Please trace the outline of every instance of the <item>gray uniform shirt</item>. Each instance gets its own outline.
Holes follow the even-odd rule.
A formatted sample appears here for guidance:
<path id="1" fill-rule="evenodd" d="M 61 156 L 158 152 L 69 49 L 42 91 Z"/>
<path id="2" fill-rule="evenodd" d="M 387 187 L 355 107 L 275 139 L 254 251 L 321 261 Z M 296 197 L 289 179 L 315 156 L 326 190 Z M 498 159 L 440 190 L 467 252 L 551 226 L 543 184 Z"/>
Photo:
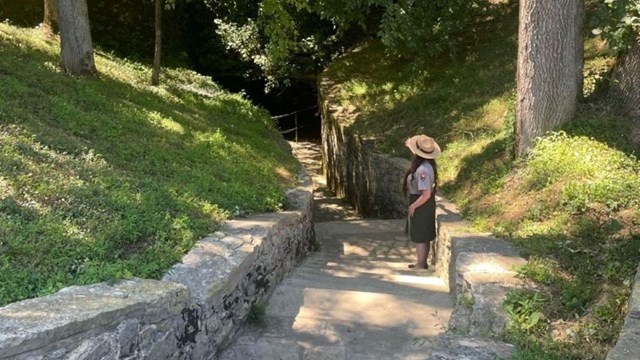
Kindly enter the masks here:
<path id="1" fill-rule="evenodd" d="M 425 161 L 416 169 L 414 174 L 408 176 L 407 183 L 408 189 L 410 194 L 416 195 L 420 195 L 423 190 L 432 190 L 435 185 L 435 177 L 433 168 L 429 162 Z"/>

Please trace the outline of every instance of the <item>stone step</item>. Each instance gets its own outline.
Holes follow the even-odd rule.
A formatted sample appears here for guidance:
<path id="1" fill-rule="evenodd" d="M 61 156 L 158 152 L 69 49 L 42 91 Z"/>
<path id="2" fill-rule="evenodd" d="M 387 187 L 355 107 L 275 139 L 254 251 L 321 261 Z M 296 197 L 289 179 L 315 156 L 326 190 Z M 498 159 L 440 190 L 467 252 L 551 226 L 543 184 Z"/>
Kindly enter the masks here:
<path id="1" fill-rule="evenodd" d="M 432 275 L 430 272 L 423 270 L 412 270 L 407 267 L 410 262 L 406 261 L 391 262 L 389 261 L 369 261 L 354 259 L 345 259 L 338 261 L 325 259 L 321 260 L 304 262 L 302 266 L 295 271 L 312 271 L 339 276 L 347 276 L 361 274 L 396 275 L 411 276 L 423 276 L 426 274 Z"/>
<path id="2" fill-rule="evenodd" d="M 388 336 L 369 336 L 367 329 L 360 332 L 353 331 L 349 333 L 347 345 L 336 344 L 317 346 L 305 341 L 301 341 L 294 338 L 268 337 L 262 337 L 255 339 L 247 339 L 239 338 L 235 346 L 222 354 L 219 360 L 424 360 L 432 354 L 432 346 L 431 338 L 412 340 L 407 344 L 406 339 L 411 337 L 406 333 L 401 331 L 397 333 L 390 332 Z"/>
<path id="3" fill-rule="evenodd" d="M 409 262 L 415 260 L 415 257 L 413 249 L 402 249 L 384 250 L 376 249 L 374 250 L 359 246 L 348 245 L 338 249 L 324 250 L 317 255 L 327 260 L 339 261 L 343 259 L 348 260 L 380 261 L 395 262 Z M 316 254 L 309 256 L 309 259 L 315 259 Z"/>
<path id="4" fill-rule="evenodd" d="M 386 277 L 382 276 L 378 277 L 374 275 L 354 277 L 338 277 L 327 274 L 301 273 L 293 274 L 282 282 L 283 285 L 294 287 L 333 290 L 353 290 L 370 293 L 398 294 L 398 296 L 422 296 L 429 292 L 448 294 L 448 290 L 443 280 L 434 276 L 414 277 L 390 276 Z"/>
<path id="5" fill-rule="evenodd" d="M 316 253 L 304 260 L 300 267 L 306 267 L 322 269 L 326 268 L 343 267 L 347 267 L 351 266 L 355 268 L 360 268 L 369 270 L 382 269 L 393 271 L 413 271 L 408 269 L 408 265 L 414 261 L 415 257 L 413 254 L 405 256 L 391 256 L 374 258 L 362 256 L 331 253 Z"/>
<path id="6" fill-rule="evenodd" d="M 430 336 L 440 333 L 441 329 L 428 322 L 436 323 L 439 315 L 448 317 L 450 313 L 450 300 L 447 294 L 433 292 L 415 296 L 400 294 L 379 293 L 353 290 L 340 290 L 308 287 L 303 288 L 286 285 L 281 285 L 275 291 L 266 309 L 267 318 L 278 317 L 292 319 L 294 328 L 303 324 L 320 324 L 326 329 L 326 324 L 339 325 L 347 325 L 372 329 L 394 329 L 401 326 L 412 330 L 413 336 Z"/>
<path id="7" fill-rule="evenodd" d="M 342 221 L 325 222 L 315 224 L 316 233 L 327 236 L 346 235 L 350 234 L 359 235 L 364 235 L 386 233 L 391 233 L 400 235 L 404 232 L 405 224 L 405 220 L 378 220 L 368 219 L 366 220 Z"/>
<path id="8" fill-rule="evenodd" d="M 450 334 L 444 334 L 437 337 L 433 344 L 435 348 L 430 356 L 425 358 L 429 360 L 460 360 L 467 359 L 480 360 L 511 359 L 516 347 L 512 345 L 501 342 L 488 339 Z"/>

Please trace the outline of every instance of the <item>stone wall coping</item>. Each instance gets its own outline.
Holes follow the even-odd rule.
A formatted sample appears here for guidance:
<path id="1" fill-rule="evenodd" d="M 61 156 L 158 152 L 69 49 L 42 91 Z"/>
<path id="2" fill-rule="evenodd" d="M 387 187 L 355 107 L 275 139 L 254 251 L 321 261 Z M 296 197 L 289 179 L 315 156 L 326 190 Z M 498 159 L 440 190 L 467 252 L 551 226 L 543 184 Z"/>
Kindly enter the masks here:
<path id="1" fill-rule="evenodd" d="M 296 210 L 279 213 L 254 215 L 242 220 L 231 220 L 219 231 L 198 241 L 192 250 L 182 258 L 181 263 L 174 265 L 161 280 L 185 285 L 189 290 L 193 299 L 196 304 L 203 304 L 209 299 L 216 296 L 220 292 L 228 291 L 236 287 L 255 258 L 255 251 L 271 233 L 275 229 L 287 223 L 293 223 L 300 215 Z M 213 283 L 211 279 L 219 279 Z"/>
<path id="2" fill-rule="evenodd" d="M 224 304 L 225 319 L 229 319 L 232 305 L 241 306 L 243 313 L 235 316 L 234 320 L 222 325 L 224 334 L 218 336 L 232 336 L 248 312 L 246 301 L 241 304 L 225 304 L 232 293 L 236 296 L 270 296 L 269 290 L 256 291 L 252 288 L 247 290 L 246 283 L 252 281 L 251 266 L 265 268 L 270 260 L 280 267 L 283 261 L 296 261 L 273 258 L 258 258 L 257 252 L 268 254 L 271 247 L 279 246 L 271 239 L 286 235 L 291 242 L 304 242 L 307 249 L 313 240 L 312 206 L 313 190 L 310 175 L 302 167 L 296 186 L 286 192 L 288 210 L 277 213 L 264 213 L 227 221 L 221 230 L 202 238 L 182 260 L 171 268 L 161 280 L 133 279 L 120 281 L 112 285 L 104 283 L 67 287 L 52 295 L 16 302 L 0 308 L 0 359 L 45 358 L 59 359 L 66 358 L 89 359 L 98 354 L 115 354 L 109 347 L 119 346 L 115 353 L 128 353 L 123 344 L 116 344 L 119 340 L 129 346 L 147 341 L 149 346 L 159 348 L 140 352 L 141 358 L 156 358 L 160 353 L 172 358 L 201 358 L 213 356 L 204 352 L 213 345 L 207 344 L 195 354 L 189 355 L 190 349 L 180 349 L 180 338 L 185 338 L 184 343 L 195 343 L 195 335 L 204 336 L 212 330 L 201 331 L 195 323 L 208 321 L 204 314 L 188 315 L 193 311 L 208 305 L 207 312 L 222 311 L 211 307 L 211 303 Z M 140 323 L 148 324 L 150 339 L 140 340 Z M 310 234 L 310 239 L 292 239 L 293 234 Z M 295 259 L 305 255 L 303 251 L 294 255 Z M 126 335 L 138 340 L 118 339 Z M 215 339 L 215 343 L 220 344 L 225 340 Z M 291 267 L 283 267 L 283 271 L 288 271 Z M 249 305 L 257 301 L 248 301 Z"/>
<path id="3" fill-rule="evenodd" d="M 37 349 L 55 341 L 66 339 L 79 333 L 110 326 L 120 318 L 142 316 L 149 305 L 165 303 L 163 316 L 179 313 L 188 300 L 189 296 L 187 289 L 181 285 L 155 280 L 132 279 L 119 282 L 113 286 L 102 283 L 85 286 L 74 286 L 65 288 L 52 295 L 31 299 L 10 304 L 0 309 L 0 358 L 8 358 L 17 354 Z"/>

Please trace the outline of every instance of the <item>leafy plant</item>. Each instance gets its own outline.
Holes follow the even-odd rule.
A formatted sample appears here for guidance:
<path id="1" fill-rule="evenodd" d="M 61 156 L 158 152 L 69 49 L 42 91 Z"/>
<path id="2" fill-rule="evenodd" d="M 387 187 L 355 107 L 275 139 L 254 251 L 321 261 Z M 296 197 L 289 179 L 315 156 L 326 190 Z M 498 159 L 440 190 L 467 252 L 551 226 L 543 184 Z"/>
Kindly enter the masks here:
<path id="1" fill-rule="evenodd" d="M 259 303 L 255 303 L 251 308 L 247 318 L 248 323 L 257 326 L 264 326 L 266 322 L 266 305 Z"/>
<path id="2" fill-rule="evenodd" d="M 592 13 L 591 24 L 594 28 L 593 33 L 596 35 L 600 35 L 607 41 L 609 45 L 614 51 L 619 52 L 627 50 L 638 35 L 638 31 L 640 27 L 640 4 L 635 0 L 601 0 Z"/>
<path id="3" fill-rule="evenodd" d="M 515 290 L 508 293 L 505 299 L 503 306 L 505 310 L 510 317 L 510 326 L 518 329 L 526 333 L 532 333 L 540 330 L 544 327 L 547 320 L 545 316 L 540 310 L 544 300 L 539 293 L 525 290 Z"/>

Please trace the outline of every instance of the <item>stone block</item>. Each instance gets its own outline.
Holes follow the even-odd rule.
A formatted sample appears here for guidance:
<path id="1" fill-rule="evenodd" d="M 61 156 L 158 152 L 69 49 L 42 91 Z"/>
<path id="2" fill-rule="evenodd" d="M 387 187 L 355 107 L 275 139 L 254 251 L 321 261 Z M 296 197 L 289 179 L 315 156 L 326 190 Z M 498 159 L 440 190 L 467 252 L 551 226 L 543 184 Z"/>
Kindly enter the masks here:
<path id="1" fill-rule="evenodd" d="M 57 342 L 88 331 L 99 332 L 109 332 L 125 319 L 140 316 L 150 309 L 158 309 L 164 318 L 178 315 L 180 308 L 185 306 L 188 300 L 188 292 L 184 286 L 161 281 L 133 279 L 111 286 L 104 284 L 67 288 L 53 295 L 11 304 L 0 309 L 0 359 L 9 358 L 15 355 L 47 347 Z"/>
<path id="2" fill-rule="evenodd" d="M 119 356 L 119 352 L 115 338 L 107 335 L 108 336 L 102 336 L 85 340 L 75 349 L 66 355 L 68 360 L 117 360 Z"/>
<path id="3" fill-rule="evenodd" d="M 120 346 L 120 356 L 123 357 L 133 355 L 137 346 L 138 342 L 138 337 L 140 326 L 140 322 L 137 320 L 126 320 L 118 325 L 116 332 L 118 337 L 118 342 Z"/>
<path id="4" fill-rule="evenodd" d="M 498 359 L 507 360 L 511 359 L 515 350 L 514 346 L 505 343 L 478 338 L 463 336 L 449 335 L 439 336 L 435 343 L 436 348 L 427 359 L 430 360 L 493 360 Z"/>

